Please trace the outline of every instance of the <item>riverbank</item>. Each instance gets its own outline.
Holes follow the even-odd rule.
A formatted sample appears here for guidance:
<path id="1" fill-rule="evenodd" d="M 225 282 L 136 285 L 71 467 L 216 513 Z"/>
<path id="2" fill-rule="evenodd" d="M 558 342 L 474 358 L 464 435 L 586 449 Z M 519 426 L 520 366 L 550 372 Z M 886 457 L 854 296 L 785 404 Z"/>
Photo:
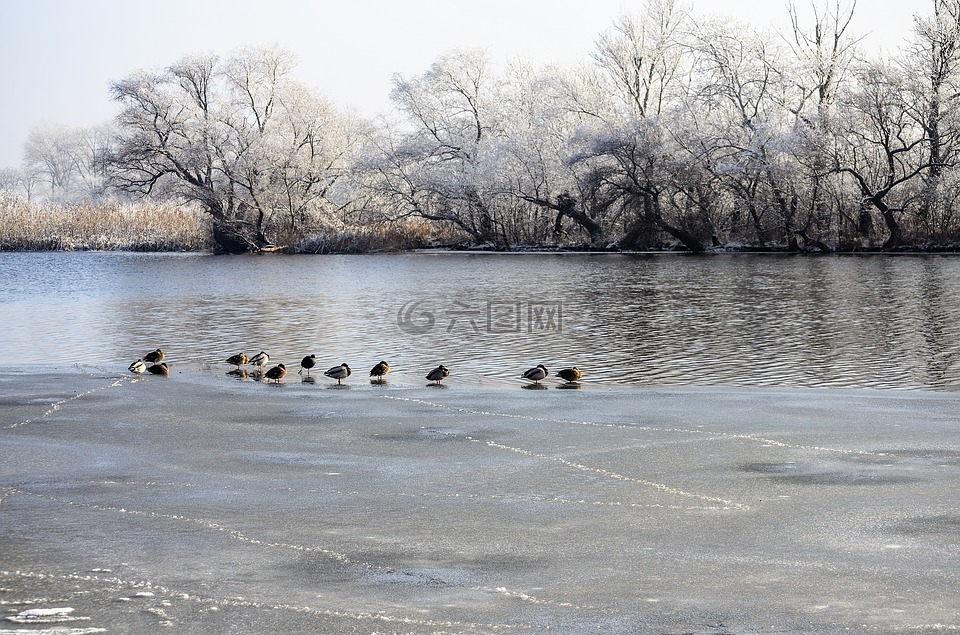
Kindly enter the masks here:
<path id="1" fill-rule="evenodd" d="M 273 632 L 380 633 L 759 633 L 924 633 L 960 631 L 954 593 L 960 580 L 960 523 L 955 496 L 960 480 L 960 395 L 917 391 L 587 387 L 582 390 L 529 391 L 450 382 L 447 388 L 359 382 L 347 389 L 289 378 L 279 385 L 189 374 L 140 378 L 81 367 L 69 372 L 21 373 L 0 366 L 0 594 L 6 618 L 31 609 L 74 608 L 68 627 L 116 632 Z"/>
<path id="2" fill-rule="evenodd" d="M 146 201 L 130 202 L 108 201 L 67 205 L 38 205 L 0 190 L 0 252 L 180 252 L 207 254 L 215 252 L 210 216 L 196 207 Z M 276 253 L 310 255 L 364 254 L 450 251 L 478 253 L 647 253 L 652 254 L 691 253 L 675 240 L 666 240 L 643 249 L 626 249 L 615 242 L 592 244 L 577 242 L 502 245 L 476 244 L 466 235 L 454 228 L 414 218 L 392 221 L 384 219 L 366 224 L 306 229 L 288 244 L 262 246 L 259 251 L 251 242 L 250 253 Z M 701 254 L 960 254 L 960 244 L 945 244 L 932 240 L 918 239 L 918 244 L 888 248 L 879 243 L 835 239 L 826 241 L 803 239 L 800 233 L 792 240 L 779 243 L 754 244 L 741 241 L 713 242 Z"/>

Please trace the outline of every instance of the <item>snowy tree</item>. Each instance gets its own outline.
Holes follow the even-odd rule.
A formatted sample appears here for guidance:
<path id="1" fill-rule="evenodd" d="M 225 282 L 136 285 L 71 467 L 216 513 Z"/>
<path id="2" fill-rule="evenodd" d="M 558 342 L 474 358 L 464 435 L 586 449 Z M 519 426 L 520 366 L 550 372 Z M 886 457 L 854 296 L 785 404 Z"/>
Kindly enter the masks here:
<path id="1" fill-rule="evenodd" d="M 834 210 L 831 204 L 842 196 L 833 189 L 829 180 L 830 162 L 822 147 L 822 142 L 830 137 L 830 129 L 839 94 L 846 86 L 855 63 L 861 38 L 850 30 L 856 10 L 855 0 L 846 5 L 838 0 L 810 3 L 810 19 L 805 20 L 794 2 L 788 5 L 791 29 L 784 38 L 790 53 L 782 58 L 782 70 L 798 90 L 787 94 L 783 107 L 796 118 L 793 151 L 797 169 L 796 181 L 802 192 L 800 227 L 796 233 L 810 240 L 806 233 L 811 228 L 830 229 L 834 223 Z"/>
<path id="2" fill-rule="evenodd" d="M 331 188 L 346 173 L 357 138 L 348 122 L 328 104 L 290 77 L 296 61 L 287 52 L 272 48 L 244 49 L 224 59 L 214 55 L 188 56 L 160 72 L 137 72 L 111 86 L 122 109 L 117 121 L 119 133 L 111 159 L 116 187 L 139 194 L 197 202 L 212 216 L 215 247 L 220 251 L 236 252 L 279 248 L 295 241 L 310 224 L 333 223 Z"/>
<path id="3" fill-rule="evenodd" d="M 82 201 L 94 201 L 103 198 L 106 178 L 105 161 L 109 146 L 111 131 L 108 125 L 80 128 L 57 124 L 42 124 L 32 127 L 24 147 L 23 174 L 41 180 L 45 185 L 45 199 L 57 203 L 68 203 Z"/>
<path id="4" fill-rule="evenodd" d="M 914 184 L 930 167 L 928 148 L 929 139 L 917 116 L 922 110 L 922 97 L 911 89 L 910 80 L 886 63 L 876 61 L 864 64 L 858 71 L 857 85 L 841 97 L 838 109 L 839 116 L 831 135 L 833 171 L 851 179 L 861 198 L 861 210 L 857 222 L 859 236 L 866 238 L 871 229 L 870 209 L 876 209 L 882 218 L 888 234 L 883 246 L 888 249 L 901 245 L 903 240 L 902 215 L 904 211 L 904 197 L 901 191 Z"/>
<path id="5" fill-rule="evenodd" d="M 498 162 L 498 177 L 501 189 L 534 206 L 530 216 L 535 217 L 537 208 L 553 214 L 552 233 L 554 240 L 563 241 L 576 236 L 565 228 L 563 220 L 568 219 L 586 235 L 588 244 L 597 245 L 603 236 L 603 220 L 596 215 L 599 209 L 591 198 L 592 193 L 576 164 L 570 162 L 570 140 L 581 126 L 598 120 L 595 87 L 590 81 L 589 71 L 582 69 L 567 70 L 554 67 L 538 69 L 517 61 L 509 70 L 503 102 L 506 115 L 504 122 L 505 133 L 501 141 L 501 158 Z"/>
<path id="6" fill-rule="evenodd" d="M 956 0 L 933 0 L 933 14 L 926 17 L 915 16 L 914 36 L 901 57 L 906 76 L 912 79 L 914 90 L 921 96 L 919 118 L 928 138 L 928 170 L 922 175 L 923 185 L 916 211 L 918 225 L 927 236 L 953 239 L 959 230 L 957 217 L 959 210 L 954 193 L 960 185 L 960 177 L 954 169 L 960 149 L 960 2 Z"/>
<path id="7" fill-rule="evenodd" d="M 413 78 L 395 77 L 391 97 L 405 120 L 396 138 L 382 139 L 377 145 L 381 154 L 365 162 L 364 169 L 377 175 L 377 187 L 393 205 L 398 216 L 413 215 L 433 221 L 451 224 L 478 242 L 504 246 L 513 242 L 508 234 L 503 202 L 491 188 L 493 181 L 490 172 L 497 150 L 496 140 L 503 134 L 498 108 L 497 83 L 485 52 L 477 50 L 454 50 L 440 57 L 425 73 Z"/>
<path id="8" fill-rule="evenodd" d="M 640 13 L 622 13 L 609 30 L 601 34 L 597 40 L 593 58 L 610 82 L 611 92 L 619 98 L 622 116 L 629 118 L 659 116 L 680 94 L 684 55 L 682 32 L 688 20 L 688 13 L 677 0 L 646 0 Z"/>
<path id="9" fill-rule="evenodd" d="M 666 232 L 695 254 L 705 250 L 704 234 L 712 234 L 711 229 L 697 226 L 700 217 L 690 218 L 678 213 L 681 209 L 671 203 L 677 187 L 676 177 L 684 171 L 679 149 L 667 126 L 660 119 L 642 118 L 625 123 L 619 128 L 583 131 L 584 136 L 577 140 L 580 150 L 570 160 L 588 167 L 587 178 L 597 193 L 596 199 L 604 210 L 610 210 L 607 222 L 620 224 L 624 229 L 618 243 L 622 248 L 631 249 L 641 246 L 644 235 L 656 231 Z"/>
<path id="10" fill-rule="evenodd" d="M 743 209 L 749 218 L 747 225 L 752 228 L 753 240 L 762 245 L 771 240 L 778 241 L 793 234 L 796 222 L 798 191 L 789 159 L 791 119 L 781 105 L 793 89 L 794 82 L 780 70 L 782 53 L 768 35 L 756 33 L 740 24 L 720 20 L 699 27 L 692 45 L 696 53 L 697 82 L 692 97 L 699 118 L 707 122 L 699 126 L 701 159 L 707 159 L 705 166 L 734 198 L 737 209 Z"/>

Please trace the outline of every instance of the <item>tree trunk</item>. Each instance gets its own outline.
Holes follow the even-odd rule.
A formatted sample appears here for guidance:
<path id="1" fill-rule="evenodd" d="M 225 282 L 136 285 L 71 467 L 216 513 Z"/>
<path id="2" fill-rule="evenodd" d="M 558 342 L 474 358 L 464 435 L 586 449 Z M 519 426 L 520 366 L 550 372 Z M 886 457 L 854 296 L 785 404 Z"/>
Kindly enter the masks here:
<path id="1" fill-rule="evenodd" d="M 558 196 L 554 207 L 558 212 L 555 227 L 559 228 L 562 216 L 566 216 L 572 219 L 589 233 L 591 245 L 596 245 L 601 235 L 601 228 L 600 224 L 583 212 L 577 209 L 576 202 L 572 196 L 564 193 Z"/>
<path id="2" fill-rule="evenodd" d="M 703 243 L 691 233 L 681 228 L 675 227 L 669 224 L 658 216 L 654 220 L 658 227 L 664 230 L 678 240 L 690 251 L 694 253 L 702 253 L 707 250 Z"/>
<path id="3" fill-rule="evenodd" d="M 705 245 L 696 236 L 681 228 L 673 226 L 664 219 L 660 210 L 658 194 L 642 193 L 641 197 L 643 202 L 643 212 L 638 219 L 619 242 L 620 247 L 629 249 L 634 246 L 645 228 L 652 224 L 659 229 L 666 232 L 678 240 L 690 251 L 694 253 L 703 253 L 706 249 Z"/>
<path id="4" fill-rule="evenodd" d="M 225 219 L 214 217 L 212 225 L 212 232 L 214 244 L 214 252 L 218 254 L 241 254 L 251 251 L 249 241 L 243 239 L 234 223 Z"/>
<path id="5" fill-rule="evenodd" d="M 883 245 L 883 249 L 891 249 L 899 246 L 902 242 L 902 230 L 893 210 L 886 205 L 882 198 L 874 198 L 872 202 L 881 213 L 889 232 L 889 236 Z"/>
<path id="6" fill-rule="evenodd" d="M 649 218 L 655 223 L 657 227 L 666 232 L 678 240 L 690 251 L 694 253 L 703 253 L 706 249 L 703 243 L 691 233 L 681 228 L 672 226 L 663 217 L 659 199 L 659 195 L 646 195 L 644 198 L 644 209 Z"/>

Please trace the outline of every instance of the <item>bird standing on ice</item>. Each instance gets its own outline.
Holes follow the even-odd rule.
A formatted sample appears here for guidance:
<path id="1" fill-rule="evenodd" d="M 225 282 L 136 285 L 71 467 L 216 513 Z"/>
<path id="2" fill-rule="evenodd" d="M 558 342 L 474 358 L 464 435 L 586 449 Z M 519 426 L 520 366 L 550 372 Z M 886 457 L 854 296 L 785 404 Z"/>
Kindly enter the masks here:
<path id="1" fill-rule="evenodd" d="M 263 372 L 263 366 L 269 362 L 270 357 L 263 351 L 262 351 L 249 360 L 251 365 L 254 365 L 259 367 L 260 372 Z"/>
<path id="2" fill-rule="evenodd" d="M 234 365 L 239 369 L 240 366 L 247 363 L 249 360 L 245 353 L 241 352 L 227 358 L 226 362 L 230 364 Z"/>
<path id="3" fill-rule="evenodd" d="M 287 373 L 285 365 L 281 363 L 274 367 L 269 369 L 265 374 L 264 377 L 268 379 L 273 380 L 277 383 L 280 383 L 280 381 Z"/>
<path id="4" fill-rule="evenodd" d="M 383 377 L 390 372 L 390 368 L 389 364 L 385 361 L 381 361 L 373 367 L 370 372 L 370 376 L 376 378 L 376 381 L 383 381 Z"/>
<path id="5" fill-rule="evenodd" d="M 536 367 L 530 369 L 523 373 L 522 378 L 533 381 L 537 383 L 548 375 L 548 369 L 543 365 L 541 364 Z"/>
<path id="6" fill-rule="evenodd" d="M 325 375 L 338 381 L 338 385 L 341 384 L 342 380 L 350 376 L 351 370 L 346 363 L 343 363 L 339 366 L 333 367 L 324 372 Z"/>
<path id="7" fill-rule="evenodd" d="M 146 365 L 142 358 L 132 363 L 128 368 L 129 371 L 136 374 L 140 374 L 144 373 L 147 369 Z"/>
<path id="8" fill-rule="evenodd" d="M 301 368 L 299 374 L 303 374 L 303 370 L 307 370 L 307 376 L 310 377 L 310 370 L 315 366 L 316 362 L 316 356 L 314 353 L 303 358 L 300 363 Z"/>
<path id="9" fill-rule="evenodd" d="M 431 371 L 426 375 L 426 379 L 436 382 L 437 385 L 440 385 L 441 381 L 449 376 L 450 372 L 446 367 L 441 364 L 436 368 Z"/>
<path id="10" fill-rule="evenodd" d="M 143 357 L 144 362 L 151 364 L 156 364 L 164 360 L 165 356 L 163 351 L 159 348 L 155 349 L 155 350 L 148 353 Z"/>

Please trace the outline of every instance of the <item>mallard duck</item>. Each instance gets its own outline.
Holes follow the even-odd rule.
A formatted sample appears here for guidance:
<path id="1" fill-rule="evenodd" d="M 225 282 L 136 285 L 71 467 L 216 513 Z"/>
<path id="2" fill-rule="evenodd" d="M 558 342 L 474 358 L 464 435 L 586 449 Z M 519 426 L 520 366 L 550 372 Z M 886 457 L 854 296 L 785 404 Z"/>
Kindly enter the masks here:
<path id="1" fill-rule="evenodd" d="M 557 372 L 557 376 L 569 383 L 576 382 L 581 378 L 582 374 L 577 367 L 563 369 Z"/>
<path id="2" fill-rule="evenodd" d="M 258 366 L 260 371 L 263 372 L 263 366 L 269 363 L 270 357 L 263 350 L 261 352 L 252 357 L 249 361 L 250 365 Z"/>
<path id="3" fill-rule="evenodd" d="M 147 370 L 147 366 L 143 359 L 141 358 L 132 363 L 128 368 L 129 371 L 136 374 L 142 374 Z"/>
<path id="4" fill-rule="evenodd" d="M 166 363 L 161 363 L 159 364 L 153 364 L 147 368 L 148 372 L 152 374 L 165 376 L 169 374 L 169 369 Z"/>
<path id="5" fill-rule="evenodd" d="M 426 375 L 426 379 L 436 382 L 437 385 L 439 385 L 443 379 L 448 377 L 450 373 L 448 369 L 442 365 L 439 365 L 438 367 L 432 370 Z"/>
<path id="6" fill-rule="evenodd" d="M 533 381 L 537 383 L 548 375 L 548 369 L 543 365 L 541 364 L 536 367 L 530 369 L 523 373 L 522 378 Z"/>
<path id="7" fill-rule="evenodd" d="M 247 363 L 249 360 L 245 353 L 241 352 L 231 356 L 226 359 L 226 363 L 234 365 L 238 368 L 242 365 Z"/>
<path id="8" fill-rule="evenodd" d="M 159 348 L 155 349 L 155 350 L 148 353 L 143 357 L 143 361 L 150 364 L 156 364 L 164 360 L 165 356 L 163 351 Z"/>
<path id="9" fill-rule="evenodd" d="M 315 366 L 316 362 L 316 356 L 314 353 L 303 358 L 300 363 L 301 368 L 299 374 L 303 374 L 303 370 L 307 370 L 308 378 L 310 375 L 310 370 Z"/>
<path id="10" fill-rule="evenodd" d="M 264 376 L 266 379 L 275 380 L 276 383 L 280 383 L 280 380 L 284 378 L 287 373 L 287 371 L 284 364 L 281 363 L 274 367 L 267 370 Z"/>
<path id="11" fill-rule="evenodd" d="M 339 385 L 345 377 L 346 378 L 351 375 L 351 370 L 346 363 L 342 363 L 341 365 L 333 367 L 324 372 L 324 375 L 337 380 Z"/>
<path id="12" fill-rule="evenodd" d="M 385 361 L 381 361 L 373 367 L 370 372 L 370 377 L 375 377 L 379 380 L 382 380 L 383 376 L 390 372 L 390 368 L 389 364 Z"/>

